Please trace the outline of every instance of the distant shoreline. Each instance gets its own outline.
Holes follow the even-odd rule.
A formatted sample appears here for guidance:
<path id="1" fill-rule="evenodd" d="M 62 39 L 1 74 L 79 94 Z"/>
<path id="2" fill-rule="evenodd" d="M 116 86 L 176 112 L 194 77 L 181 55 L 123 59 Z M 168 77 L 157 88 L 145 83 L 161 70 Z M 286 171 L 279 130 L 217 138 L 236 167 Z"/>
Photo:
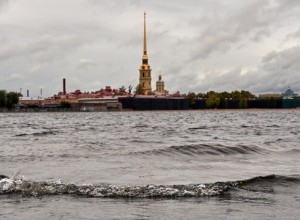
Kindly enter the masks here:
<path id="1" fill-rule="evenodd" d="M 14 110 L 6 111 L 1 111 L 0 109 L 0 114 L 3 113 L 86 113 L 105 112 L 109 113 L 122 112 L 234 112 L 249 111 L 253 112 L 260 111 L 300 111 L 300 108 L 250 108 L 247 108 L 243 109 L 198 109 L 178 110 L 142 110 L 124 109 L 117 111 L 74 111 L 70 110 L 52 111 L 44 111 L 40 110 L 34 111 L 18 111 Z"/>

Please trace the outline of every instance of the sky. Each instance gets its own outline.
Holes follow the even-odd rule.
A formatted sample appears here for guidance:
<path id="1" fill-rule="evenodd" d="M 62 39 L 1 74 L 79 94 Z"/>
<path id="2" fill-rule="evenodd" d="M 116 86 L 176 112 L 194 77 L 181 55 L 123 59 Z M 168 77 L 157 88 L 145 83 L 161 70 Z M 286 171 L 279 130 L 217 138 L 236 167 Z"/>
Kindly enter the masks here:
<path id="1" fill-rule="evenodd" d="M 183 93 L 194 92 L 248 90 L 256 94 L 263 93 L 280 93 L 290 87 L 296 92 L 300 92 L 300 0 L 176 0 L 38 0 L 0 0 L 0 88 L 9 91 L 21 91 L 25 94 L 28 89 L 31 96 L 38 96 L 42 88 L 44 98 L 62 91 L 62 79 L 67 78 L 67 91 L 78 89 L 82 91 L 95 91 L 110 85 L 114 88 L 133 86 L 137 86 L 143 50 L 143 13 L 147 12 L 148 53 L 150 65 L 152 69 L 152 90 L 159 75 L 162 74 L 166 89 L 173 93 L 177 91 Z"/>

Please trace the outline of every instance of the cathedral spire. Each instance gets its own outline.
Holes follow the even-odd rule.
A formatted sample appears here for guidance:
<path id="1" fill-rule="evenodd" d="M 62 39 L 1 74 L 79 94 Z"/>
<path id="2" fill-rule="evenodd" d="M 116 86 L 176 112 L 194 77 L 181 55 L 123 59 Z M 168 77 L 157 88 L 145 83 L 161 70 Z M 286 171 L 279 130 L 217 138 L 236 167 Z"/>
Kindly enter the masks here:
<path id="1" fill-rule="evenodd" d="M 147 37 L 146 34 L 147 36 L 146 31 L 146 12 L 144 12 L 144 55 L 147 55 Z"/>
<path id="2" fill-rule="evenodd" d="M 143 48 L 142 65 L 141 65 L 139 70 L 140 74 L 139 81 L 139 86 L 141 86 L 145 95 L 149 94 L 152 92 L 151 83 L 151 70 L 150 66 L 148 62 L 147 47 L 147 41 L 146 22 L 146 12 L 144 12 L 144 31 Z"/>
<path id="3" fill-rule="evenodd" d="M 147 47 L 147 40 L 146 25 L 146 12 L 144 12 L 144 34 L 143 49 L 143 54 L 142 61 L 143 59 L 143 64 L 147 65 L 148 63 Z"/>

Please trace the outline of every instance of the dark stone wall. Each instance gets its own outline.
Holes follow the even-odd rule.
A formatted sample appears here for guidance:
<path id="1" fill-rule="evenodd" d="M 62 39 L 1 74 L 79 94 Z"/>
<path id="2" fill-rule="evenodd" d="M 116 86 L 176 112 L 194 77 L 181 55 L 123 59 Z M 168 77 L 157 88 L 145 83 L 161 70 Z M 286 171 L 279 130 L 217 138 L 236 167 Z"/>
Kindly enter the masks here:
<path id="1" fill-rule="evenodd" d="M 300 99 L 283 99 L 282 102 L 282 107 L 285 108 L 300 108 Z"/>
<path id="2" fill-rule="evenodd" d="M 123 97 L 118 99 L 122 104 L 122 108 L 124 109 L 143 110 L 188 110 L 189 108 L 189 101 L 186 99 L 166 98 L 143 98 L 127 97 Z"/>
<path id="3" fill-rule="evenodd" d="M 272 108 L 276 109 L 287 108 L 300 108 L 300 99 L 274 99 L 270 98 L 272 99 L 264 99 L 248 100 L 247 103 L 247 108 L 256 108 L 267 109 Z M 195 103 L 190 103 L 189 106 L 190 109 L 206 109 L 206 100 L 204 99 L 199 99 L 201 100 L 196 100 Z M 240 101 L 236 100 L 226 100 L 226 109 L 239 109 L 240 107 Z M 220 108 L 222 107 L 217 107 Z"/>
<path id="4" fill-rule="evenodd" d="M 277 108 L 282 108 L 282 101 L 284 100 L 280 99 L 259 99 L 255 100 L 248 100 L 248 108 L 275 108 L 279 109 Z"/>

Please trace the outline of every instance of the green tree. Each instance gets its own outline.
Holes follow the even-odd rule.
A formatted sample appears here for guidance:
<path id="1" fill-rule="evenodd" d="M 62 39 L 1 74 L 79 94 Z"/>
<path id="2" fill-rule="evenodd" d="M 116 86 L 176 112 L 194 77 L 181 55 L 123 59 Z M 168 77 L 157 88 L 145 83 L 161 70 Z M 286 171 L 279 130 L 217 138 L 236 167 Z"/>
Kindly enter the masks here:
<path id="1" fill-rule="evenodd" d="M 241 93 L 238 91 L 235 91 L 231 92 L 231 98 L 235 100 L 240 101 L 241 97 Z"/>
<path id="2" fill-rule="evenodd" d="M 71 104 L 69 102 L 63 101 L 61 103 L 60 101 L 60 106 L 63 108 L 71 108 Z"/>
<path id="3" fill-rule="evenodd" d="M 241 93 L 241 98 L 251 99 L 256 98 L 256 96 L 250 92 L 248 91 L 242 90 Z"/>
<path id="4" fill-rule="evenodd" d="M 206 98 L 206 94 L 204 93 L 198 93 L 196 97 L 198 98 L 196 99 L 202 99 Z"/>
<path id="5" fill-rule="evenodd" d="M 143 85 L 138 84 L 135 91 L 135 95 L 143 95 L 144 94 L 144 90 L 142 86 Z"/>
<path id="6" fill-rule="evenodd" d="M 226 109 L 227 107 L 227 99 L 223 96 L 221 96 L 220 99 L 219 108 L 222 109 Z"/>
<path id="7" fill-rule="evenodd" d="M 0 108 L 2 108 L 6 107 L 6 91 L 4 90 L 0 90 Z"/>
<path id="8" fill-rule="evenodd" d="M 10 92 L 6 94 L 6 106 L 8 109 L 12 109 L 15 105 L 19 103 L 19 93 L 14 92 Z"/>
<path id="9" fill-rule="evenodd" d="M 194 93 L 193 92 L 189 92 L 187 96 L 187 98 L 188 98 L 191 105 L 195 104 L 197 99 L 197 95 Z"/>
<path id="10" fill-rule="evenodd" d="M 128 88 L 129 94 L 131 94 L 132 90 L 132 86 L 130 84 Z"/>
<path id="11" fill-rule="evenodd" d="M 248 106 L 247 99 L 245 98 L 241 98 L 239 102 L 239 108 L 247 108 Z"/>
<path id="12" fill-rule="evenodd" d="M 212 108 L 210 109 L 217 108 L 219 106 L 220 102 L 220 98 L 218 94 L 214 92 L 210 91 L 212 92 L 209 92 L 208 97 L 206 100 L 206 104 L 207 108 Z"/>
<path id="13" fill-rule="evenodd" d="M 221 99 L 222 98 L 228 99 L 232 98 L 231 94 L 225 91 L 219 94 Z"/>
<path id="14" fill-rule="evenodd" d="M 117 95 L 122 95 L 126 94 L 126 90 L 125 86 L 120 87 L 117 91 L 116 94 Z"/>

